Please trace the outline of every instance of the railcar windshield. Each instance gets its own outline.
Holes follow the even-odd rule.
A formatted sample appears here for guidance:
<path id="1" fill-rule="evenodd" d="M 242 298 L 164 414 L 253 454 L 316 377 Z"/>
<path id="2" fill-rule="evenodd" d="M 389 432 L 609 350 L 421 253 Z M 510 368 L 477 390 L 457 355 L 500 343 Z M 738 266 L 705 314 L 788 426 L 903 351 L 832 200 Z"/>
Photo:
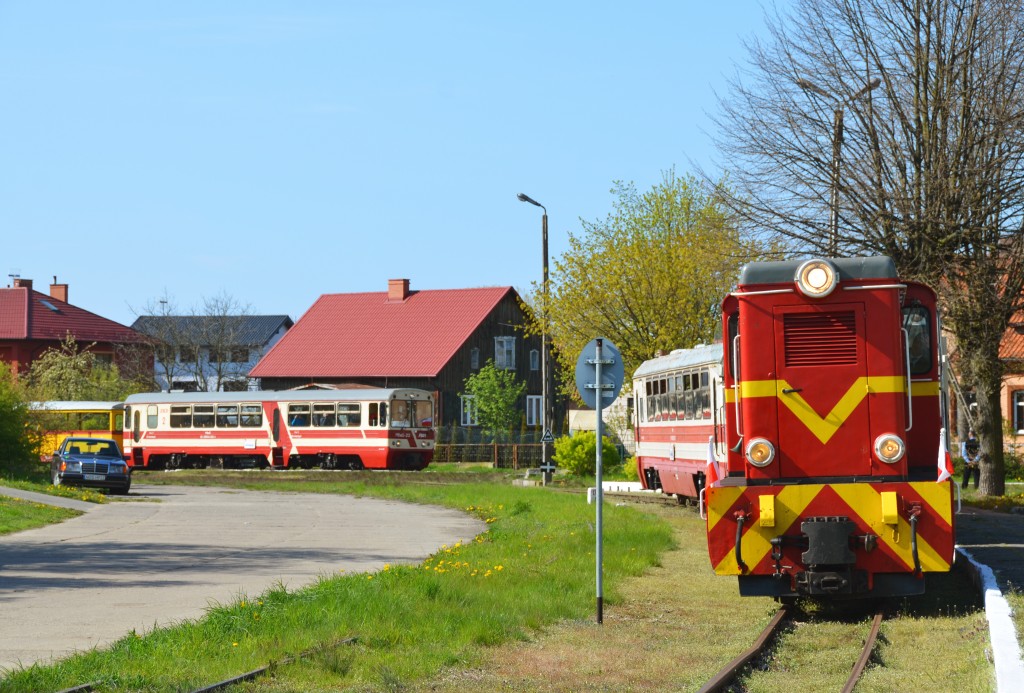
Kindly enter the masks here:
<path id="1" fill-rule="evenodd" d="M 391 425 L 396 428 L 428 428 L 432 426 L 433 416 L 433 402 L 421 400 L 401 400 L 397 399 L 392 402 Z"/>

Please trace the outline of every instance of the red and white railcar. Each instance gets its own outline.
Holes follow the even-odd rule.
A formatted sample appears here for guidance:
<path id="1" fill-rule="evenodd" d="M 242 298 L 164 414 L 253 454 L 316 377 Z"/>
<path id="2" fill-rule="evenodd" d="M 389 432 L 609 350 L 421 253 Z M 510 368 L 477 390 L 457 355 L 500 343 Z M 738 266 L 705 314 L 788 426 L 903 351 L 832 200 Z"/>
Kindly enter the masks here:
<path id="1" fill-rule="evenodd" d="M 703 484 L 710 440 L 719 448 L 723 439 L 721 408 L 723 403 L 722 378 L 723 349 L 721 343 L 680 350 L 644 362 L 634 374 L 636 456 L 640 480 L 645 488 L 676 495 L 680 501 L 686 498 L 696 499 Z"/>
<path id="2" fill-rule="evenodd" d="M 226 467 L 320 468 L 331 469 L 424 469 L 431 460 L 435 444 L 433 396 L 427 391 L 405 388 L 191 393 L 150 393 L 130 395 L 125 401 L 124 450 L 127 461 L 136 468 Z"/>

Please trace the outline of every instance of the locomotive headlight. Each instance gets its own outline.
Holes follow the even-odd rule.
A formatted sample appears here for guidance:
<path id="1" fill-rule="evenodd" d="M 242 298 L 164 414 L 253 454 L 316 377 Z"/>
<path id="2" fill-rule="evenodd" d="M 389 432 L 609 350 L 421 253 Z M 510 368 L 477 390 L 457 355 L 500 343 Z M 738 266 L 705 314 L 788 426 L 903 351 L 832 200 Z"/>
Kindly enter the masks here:
<path id="1" fill-rule="evenodd" d="M 746 456 L 749 462 L 755 466 L 761 468 L 765 467 L 773 461 L 775 456 L 775 448 L 769 441 L 763 438 L 755 438 L 747 445 L 746 452 Z"/>
<path id="2" fill-rule="evenodd" d="M 876 439 L 874 447 L 877 457 L 882 461 L 889 464 L 893 464 L 899 461 L 905 453 L 905 445 L 901 438 L 893 434 L 883 434 Z"/>
<path id="3" fill-rule="evenodd" d="M 838 274 L 835 268 L 830 262 L 820 259 L 806 261 L 798 267 L 795 279 L 798 287 L 803 294 L 813 298 L 821 298 L 829 295 L 839 283 Z"/>

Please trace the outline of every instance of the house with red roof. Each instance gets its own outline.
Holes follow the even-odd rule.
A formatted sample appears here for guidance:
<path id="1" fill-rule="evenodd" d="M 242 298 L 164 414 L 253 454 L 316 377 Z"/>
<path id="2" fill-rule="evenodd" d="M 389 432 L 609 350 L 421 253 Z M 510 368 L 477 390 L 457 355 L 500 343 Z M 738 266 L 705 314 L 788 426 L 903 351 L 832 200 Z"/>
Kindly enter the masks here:
<path id="1" fill-rule="evenodd" d="M 1004 334 L 1000 347 L 1000 359 L 1003 363 L 1004 369 L 1003 384 L 1001 390 L 1001 405 L 1004 417 L 1010 422 L 1014 434 L 1018 440 L 1024 436 L 1024 314 L 1020 314 L 1009 326 Z"/>
<path id="2" fill-rule="evenodd" d="M 8 364 L 15 373 L 26 371 L 35 359 L 51 348 L 57 348 L 71 335 L 81 348 L 87 348 L 98 356 L 101 362 L 120 362 L 119 347 L 144 343 L 147 338 L 130 328 L 68 303 L 68 284 L 58 284 L 54 276 L 54 283 L 50 285 L 48 295 L 35 290 L 31 279 L 15 278 L 12 287 L 0 288 L 0 360 Z"/>
<path id="3" fill-rule="evenodd" d="M 413 387 L 433 391 L 438 409 L 435 415 L 438 426 L 474 426 L 478 423 L 471 398 L 461 397 L 466 379 L 492 360 L 496 367 L 514 371 L 518 380 L 528 383 L 522 409 L 525 426 L 540 431 L 542 423 L 541 337 L 523 335 L 527 317 L 517 292 L 511 287 L 412 291 L 408 279 L 391 279 L 387 291 L 322 295 L 250 372 L 248 377 L 261 379 L 264 389 L 353 386 L 382 387 Z M 556 407 L 555 421 L 561 420 Z"/>

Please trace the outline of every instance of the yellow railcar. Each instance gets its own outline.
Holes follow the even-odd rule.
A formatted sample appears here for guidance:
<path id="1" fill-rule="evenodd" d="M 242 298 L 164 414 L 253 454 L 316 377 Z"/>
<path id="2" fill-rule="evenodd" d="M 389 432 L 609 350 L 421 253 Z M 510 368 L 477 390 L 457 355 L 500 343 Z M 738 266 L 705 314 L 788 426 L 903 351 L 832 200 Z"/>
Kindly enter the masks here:
<path id="1" fill-rule="evenodd" d="M 68 436 L 111 439 L 117 442 L 119 448 L 123 449 L 123 418 L 124 406 L 123 402 L 92 401 L 47 401 L 29 403 L 42 436 L 40 455 L 42 460 L 49 461 L 53 454 Z"/>

